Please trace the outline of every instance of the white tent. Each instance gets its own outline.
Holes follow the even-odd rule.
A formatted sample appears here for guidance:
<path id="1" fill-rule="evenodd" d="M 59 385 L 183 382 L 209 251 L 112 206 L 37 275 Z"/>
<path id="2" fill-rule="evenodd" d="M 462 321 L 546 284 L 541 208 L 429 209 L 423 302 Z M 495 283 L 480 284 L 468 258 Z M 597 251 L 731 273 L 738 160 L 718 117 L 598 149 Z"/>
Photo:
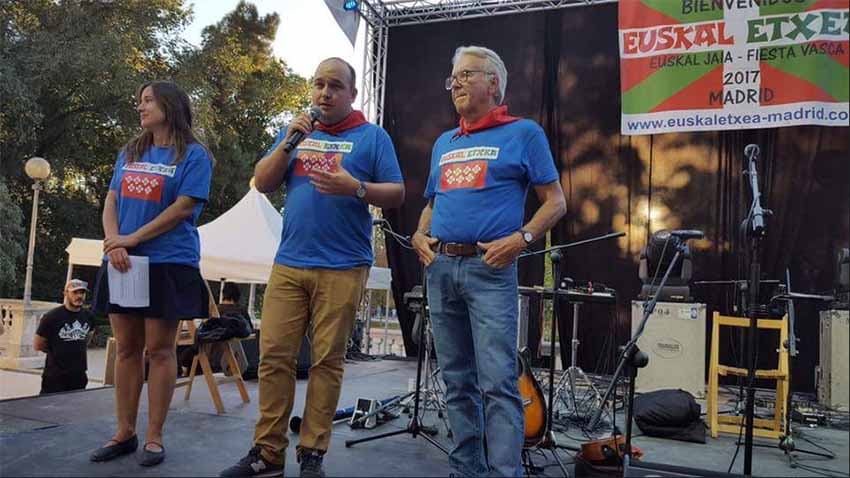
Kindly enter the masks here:
<path id="1" fill-rule="evenodd" d="M 209 281 L 227 281 L 252 284 L 249 310 L 253 310 L 255 284 L 266 284 L 272 268 L 282 230 L 282 217 L 264 194 L 251 187 L 249 191 L 237 204 L 214 220 L 198 228 L 201 246 L 201 275 Z M 68 279 L 72 277 L 73 265 L 100 266 L 102 262 L 102 240 L 73 238 L 66 250 L 69 256 Z M 390 290 L 390 272 L 389 268 L 371 267 L 367 289 Z"/>
<path id="2" fill-rule="evenodd" d="M 226 279 L 233 282 L 246 283 L 266 283 L 270 274 L 281 236 L 282 226 L 282 218 L 265 195 L 251 187 L 249 191 L 237 204 L 214 220 L 198 228 L 201 245 L 201 274 L 209 280 L 217 280 Z"/>

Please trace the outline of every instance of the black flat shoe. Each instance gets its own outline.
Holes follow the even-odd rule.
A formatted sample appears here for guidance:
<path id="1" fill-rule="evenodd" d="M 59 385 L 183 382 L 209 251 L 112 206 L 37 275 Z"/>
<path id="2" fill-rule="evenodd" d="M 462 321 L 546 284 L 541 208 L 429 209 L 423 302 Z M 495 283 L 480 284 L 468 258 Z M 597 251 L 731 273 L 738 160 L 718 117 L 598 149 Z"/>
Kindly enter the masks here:
<path id="1" fill-rule="evenodd" d="M 138 439 L 136 435 L 133 435 L 132 437 L 121 442 L 116 442 L 112 445 L 102 447 L 94 451 L 90 456 L 90 460 L 94 462 L 105 462 L 121 456 L 135 452 L 138 447 Z"/>
<path id="2" fill-rule="evenodd" d="M 153 442 L 149 442 L 144 445 L 138 461 L 139 465 L 147 467 L 158 465 L 165 459 L 165 450 L 161 443 Z M 146 449 L 149 444 L 154 444 L 159 446 L 161 450 L 157 452 Z"/>

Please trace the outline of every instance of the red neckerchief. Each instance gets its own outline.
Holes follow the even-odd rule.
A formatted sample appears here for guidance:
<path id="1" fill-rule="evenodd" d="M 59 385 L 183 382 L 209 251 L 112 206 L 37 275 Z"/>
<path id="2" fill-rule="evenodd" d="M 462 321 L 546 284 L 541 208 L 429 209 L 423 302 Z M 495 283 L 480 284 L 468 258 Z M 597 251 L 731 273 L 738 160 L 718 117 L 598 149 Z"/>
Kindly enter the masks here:
<path id="1" fill-rule="evenodd" d="M 459 131 L 453 137 L 465 135 L 469 135 L 474 132 L 491 128 L 497 126 L 510 123 L 522 119 L 520 118 L 507 115 L 507 105 L 503 105 L 492 109 L 483 117 L 468 126 L 462 117 L 459 124 Z"/>
<path id="2" fill-rule="evenodd" d="M 316 129 L 323 132 L 333 135 L 338 135 L 347 130 L 361 125 L 368 122 L 362 112 L 358 110 L 352 110 L 352 112 L 344 119 L 332 125 L 326 125 L 320 122 L 316 122 Z"/>

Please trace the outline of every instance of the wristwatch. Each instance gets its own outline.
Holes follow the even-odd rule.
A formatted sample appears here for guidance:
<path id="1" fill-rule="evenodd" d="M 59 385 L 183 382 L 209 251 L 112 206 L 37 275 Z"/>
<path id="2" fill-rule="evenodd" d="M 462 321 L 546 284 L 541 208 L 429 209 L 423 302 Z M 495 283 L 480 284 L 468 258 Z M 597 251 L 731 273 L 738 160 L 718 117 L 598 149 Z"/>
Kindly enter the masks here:
<path id="1" fill-rule="evenodd" d="M 363 181 L 359 181 L 359 185 L 355 193 L 356 197 L 359 199 L 364 199 L 367 192 L 365 184 Z"/>
<path id="2" fill-rule="evenodd" d="M 519 229 L 520 234 L 521 233 L 522 237 L 526 244 L 528 244 L 532 243 L 534 238 L 532 233 L 524 229 Z"/>

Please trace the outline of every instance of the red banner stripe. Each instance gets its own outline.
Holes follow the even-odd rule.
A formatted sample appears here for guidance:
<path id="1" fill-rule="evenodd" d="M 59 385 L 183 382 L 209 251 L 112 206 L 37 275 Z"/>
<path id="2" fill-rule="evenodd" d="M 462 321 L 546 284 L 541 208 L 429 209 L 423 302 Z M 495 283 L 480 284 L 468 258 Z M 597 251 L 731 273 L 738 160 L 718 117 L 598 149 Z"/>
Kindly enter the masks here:
<path id="1" fill-rule="evenodd" d="M 760 68 L 762 77 L 761 82 L 761 88 L 769 88 L 773 90 L 775 95 L 769 102 L 762 103 L 762 106 L 766 106 L 786 104 L 801 102 L 818 101 L 834 103 L 837 100 L 834 98 L 816 84 L 773 67 L 767 63 L 762 62 Z"/>
<path id="2" fill-rule="evenodd" d="M 850 41 L 837 41 L 835 42 L 827 42 L 829 43 L 833 43 L 836 45 L 840 45 L 844 53 L 840 55 L 831 55 L 830 58 L 837 62 L 845 67 L 850 67 Z"/>
<path id="3" fill-rule="evenodd" d="M 847 9 L 850 4 L 847 0 L 820 0 L 814 4 L 806 10 L 809 11 L 820 9 Z"/>
<path id="4" fill-rule="evenodd" d="M 723 107 L 722 102 L 718 102 L 712 105 L 709 101 L 709 92 L 714 91 L 720 91 L 722 95 L 723 86 L 722 84 L 723 66 L 719 64 L 717 67 L 679 91 L 669 97 L 659 105 L 652 109 L 652 112 L 698 109 L 718 109 Z"/>
<path id="5" fill-rule="evenodd" d="M 660 68 L 652 68 L 650 65 L 653 60 L 658 61 L 658 55 L 654 57 L 631 58 L 621 59 L 621 91 L 624 93 L 640 83 L 658 71 Z M 680 55 L 663 55 L 675 57 Z"/>
<path id="6" fill-rule="evenodd" d="M 619 4 L 619 30 L 630 29 L 656 27 L 660 25 L 677 25 L 682 23 L 680 21 L 648 6 L 636 0 L 622 0 Z"/>

